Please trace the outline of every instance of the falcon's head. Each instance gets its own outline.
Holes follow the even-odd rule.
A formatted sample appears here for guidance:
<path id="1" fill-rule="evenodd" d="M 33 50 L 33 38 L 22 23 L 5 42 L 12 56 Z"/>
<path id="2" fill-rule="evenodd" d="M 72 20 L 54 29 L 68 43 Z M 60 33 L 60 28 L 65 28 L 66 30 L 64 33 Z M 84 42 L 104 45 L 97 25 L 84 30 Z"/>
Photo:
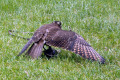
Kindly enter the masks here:
<path id="1" fill-rule="evenodd" d="M 53 23 L 57 25 L 61 28 L 61 22 L 59 21 L 54 21 Z"/>

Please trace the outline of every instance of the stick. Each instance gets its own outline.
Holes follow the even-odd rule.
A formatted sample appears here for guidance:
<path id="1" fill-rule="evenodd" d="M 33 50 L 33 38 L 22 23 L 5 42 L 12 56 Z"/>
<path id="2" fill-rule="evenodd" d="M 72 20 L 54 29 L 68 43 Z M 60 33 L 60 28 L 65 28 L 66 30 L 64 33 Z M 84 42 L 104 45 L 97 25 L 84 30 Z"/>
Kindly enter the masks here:
<path id="1" fill-rule="evenodd" d="M 33 34 L 33 32 L 20 32 L 13 30 L 9 30 L 8 33 L 13 36 L 27 40 L 29 40 L 29 38 L 27 38 L 13 34 L 14 33 L 24 33 Z"/>

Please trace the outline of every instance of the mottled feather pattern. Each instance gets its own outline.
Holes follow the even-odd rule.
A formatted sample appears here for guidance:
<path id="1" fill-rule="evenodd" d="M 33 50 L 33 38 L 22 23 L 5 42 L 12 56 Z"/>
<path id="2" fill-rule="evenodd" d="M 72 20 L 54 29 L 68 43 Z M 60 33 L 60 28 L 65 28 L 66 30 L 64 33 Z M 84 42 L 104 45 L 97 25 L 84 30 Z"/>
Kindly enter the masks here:
<path id="1" fill-rule="evenodd" d="M 73 32 L 71 35 L 71 32 L 67 32 L 66 34 L 66 31 L 60 30 L 55 33 L 57 34 L 52 35 L 52 38 L 50 38 L 46 39 L 46 43 L 49 45 L 50 45 L 63 48 L 64 49 L 68 49 L 72 39 L 70 39 L 70 35 L 71 36 L 73 36 Z M 49 35 L 49 34 L 48 33 L 48 35 Z M 72 38 L 73 37 L 71 37 L 71 38 Z"/>
<path id="2" fill-rule="evenodd" d="M 76 52 L 75 53 L 80 55 L 84 58 L 88 59 L 97 60 L 101 61 L 101 56 L 88 44 L 85 40 L 81 40 L 81 42 L 79 37 L 76 41 L 76 42 L 74 46 L 74 51 L 72 52 Z"/>
<path id="3" fill-rule="evenodd" d="M 83 38 L 77 34 L 71 31 L 61 30 L 60 30 L 56 32 L 56 35 L 52 36 L 52 39 L 49 38 L 49 40 L 46 40 L 46 43 L 49 45 L 63 48 L 64 49 L 71 51 L 77 54 L 78 54 L 84 58 L 94 60 L 92 61 L 96 60 L 94 61 L 99 61 L 104 63 L 104 58 L 101 57 L 103 56 L 100 56 L 87 42 L 83 39 L 85 38 Z"/>

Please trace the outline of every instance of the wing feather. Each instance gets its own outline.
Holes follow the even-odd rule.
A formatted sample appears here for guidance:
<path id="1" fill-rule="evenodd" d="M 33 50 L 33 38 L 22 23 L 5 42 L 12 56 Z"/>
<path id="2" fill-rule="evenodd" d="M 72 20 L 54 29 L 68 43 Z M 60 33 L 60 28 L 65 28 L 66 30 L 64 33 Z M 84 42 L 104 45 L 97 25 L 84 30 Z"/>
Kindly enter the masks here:
<path id="1" fill-rule="evenodd" d="M 104 63 L 105 62 L 104 58 L 97 53 L 84 39 L 84 38 L 74 32 L 70 31 L 62 30 L 57 31 L 54 35 L 50 35 L 48 36 L 52 36 L 47 39 L 46 40 L 46 44 L 50 45 L 51 46 L 61 47 L 62 48 L 73 52 L 77 54 L 78 54 L 84 58 L 93 60 L 97 61 L 101 61 L 99 62 Z"/>
<path id="2" fill-rule="evenodd" d="M 39 58 L 37 57 L 41 56 L 44 43 L 44 41 L 40 40 L 42 41 L 36 42 L 38 43 L 33 43 L 33 44 L 29 49 L 26 54 L 30 55 L 32 58 Z"/>

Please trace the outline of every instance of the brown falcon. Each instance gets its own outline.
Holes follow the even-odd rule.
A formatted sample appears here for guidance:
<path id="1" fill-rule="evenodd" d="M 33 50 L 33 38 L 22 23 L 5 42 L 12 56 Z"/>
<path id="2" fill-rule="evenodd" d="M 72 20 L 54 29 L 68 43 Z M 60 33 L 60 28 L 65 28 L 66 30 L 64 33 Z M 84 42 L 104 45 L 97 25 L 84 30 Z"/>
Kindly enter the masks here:
<path id="1" fill-rule="evenodd" d="M 32 43 L 32 45 L 27 52 L 32 58 L 38 58 L 40 55 L 41 57 L 43 45 L 46 44 L 50 46 L 53 46 L 62 48 L 73 52 L 77 54 L 78 54 L 84 58 L 95 61 L 99 61 L 100 63 L 104 63 L 105 61 L 105 59 L 100 55 L 85 41 L 83 37 L 82 37 L 76 33 L 70 30 L 71 31 L 63 30 L 61 28 L 61 22 L 59 21 L 55 21 L 49 24 L 46 24 L 42 26 L 38 29 L 36 31 L 32 37 L 23 48 L 21 52 L 20 52 L 18 56 L 20 56 Z"/>

